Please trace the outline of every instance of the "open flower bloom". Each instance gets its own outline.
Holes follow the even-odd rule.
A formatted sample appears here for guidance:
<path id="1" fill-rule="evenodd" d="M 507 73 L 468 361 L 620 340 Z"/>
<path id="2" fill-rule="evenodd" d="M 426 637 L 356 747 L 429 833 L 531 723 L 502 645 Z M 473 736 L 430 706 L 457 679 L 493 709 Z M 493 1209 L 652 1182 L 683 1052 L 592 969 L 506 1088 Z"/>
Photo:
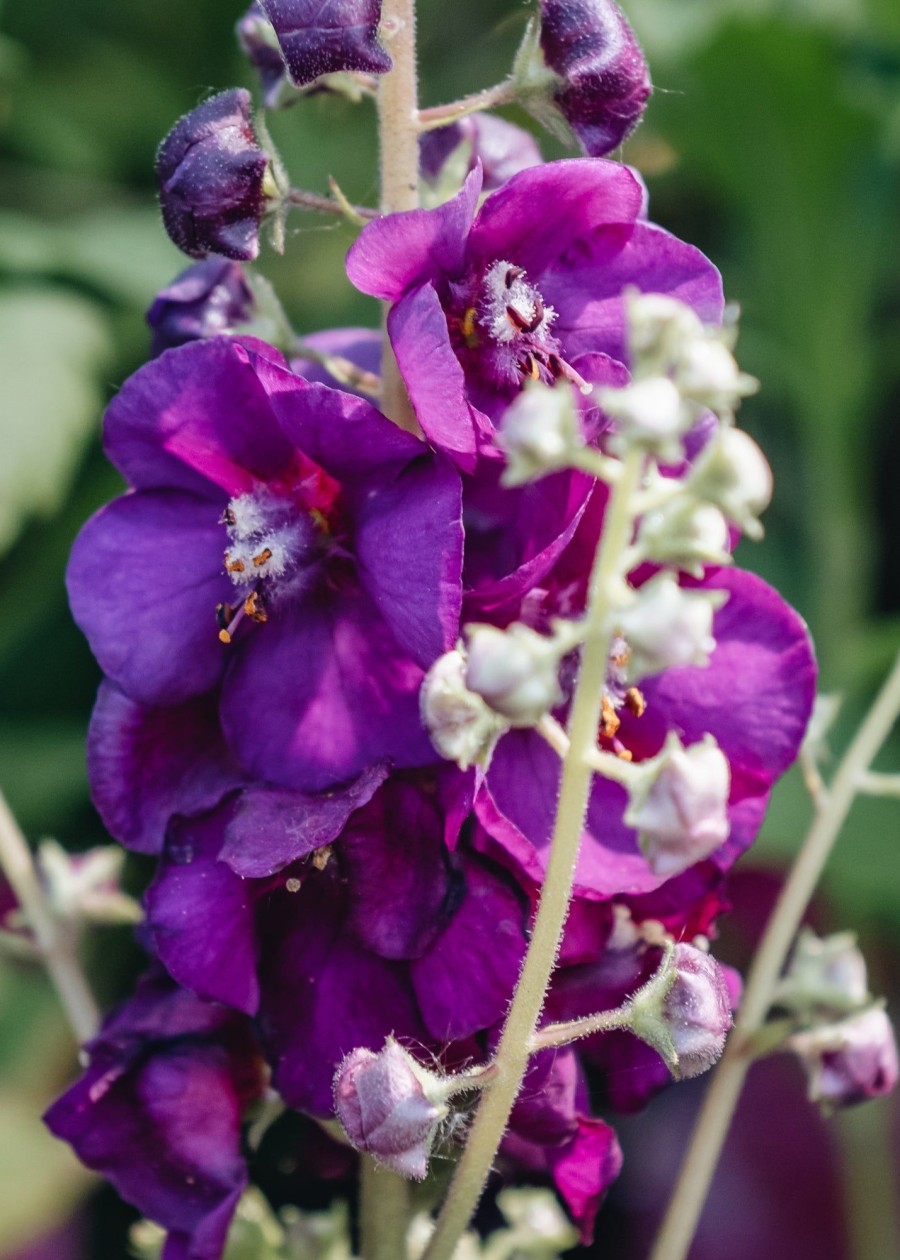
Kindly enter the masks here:
<path id="1" fill-rule="evenodd" d="M 262 1064 L 248 1021 L 231 1010 L 205 1003 L 175 986 L 159 971 L 148 973 L 129 1002 L 107 1020 L 98 1036 L 88 1046 L 89 1064 L 82 1078 L 50 1108 L 44 1119 L 53 1133 L 72 1145 L 83 1163 L 107 1176 L 121 1195 L 169 1231 L 162 1260 L 218 1260 L 222 1253 L 231 1217 L 248 1179 L 240 1144 L 242 1112 L 263 1091 Z"/>
<path id="2" fill-rule="evenodd" d="M 402 767 L 434 759 L 419 722 L 417 693 L 425 668 L 455 641 L 458 629 L 462 535 L 459 479 L 448 463 L 359 399 L 294 376 L 271 347 L 216 338 L 170 350 L 127 381 L 106 414 L 105 450 L 134 489 L 93 516 L 76 541 L 67 577 L 72 609 L 105 672 L 128 698 L 153 706 L 180 705 L 221 686 L 220 717 L 229 747 L 247 773 L 317 791 L 351 779 L 368 765 L 389 757 Z"/>
<path id="3" fill-rule="evenodd" d="M 702 254 L 644 219 L 645 189 L 625 166 L 604 160 L 568 160 L 526 169 L 491 194 L 476 213 L 481 185 L 481 170 L 472 171 L 458 195 L 435 210 L 417 210 L 386 216 L 367 225 L 347 256 L 348 275 L 359 290 L 393 303 L 387 328 L 417 416 L 427 437 L 469 472 L 503 409 L 527 380 L 593 382 L 618 386 L 626 377 L 625 319 L 622 292 L 626 286 L 673 296 L 691 306 L 703 322 L 718 323 L 723 311 L 719 272 Z M 553 214 L 536 218 L 534 207 L 552 205 Z"/>

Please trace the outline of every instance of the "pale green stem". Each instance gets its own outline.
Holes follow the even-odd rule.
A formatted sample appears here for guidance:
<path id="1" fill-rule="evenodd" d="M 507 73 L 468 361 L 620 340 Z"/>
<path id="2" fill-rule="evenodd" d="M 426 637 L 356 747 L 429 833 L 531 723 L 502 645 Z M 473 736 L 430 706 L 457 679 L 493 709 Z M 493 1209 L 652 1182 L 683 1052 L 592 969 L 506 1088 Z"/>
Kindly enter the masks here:
<path id="1" fill-rule="evenodd" d="M 472 113 L 493 108 L 513 102 L 517 95 L 513 81 L 509 79 L 498 84 L 449 103 L 423 109 L 418 112 L 418 127 L 423 132 L 440 128 Z"/>
<path id="2" fill-rule="evenodd" d="M 635 776 L 640 773 L 638 767 L 596 746 L 585 754 L 585 759 L 593 771 L 610 780 L 626 785 L 634 781 Z M 563 760 L 568 755 L 570 744 L 569 736 L 563 727 L 550 714 L 545 714 L 538 722 L 535 729 Z"/>
<path id="3" fill-rule="evenodd" d="M 640 452 L 630 452 L 625 461 L 622 476 L 612 494 L 591 579 L 582 661 L 568 724 L 569 750 L 563 761 L 561 787 L 550 858 L 529 948 L 495 1057 L 496 1080 L 483 1094 L 468 1140 L 423 1260 L 448 1260 L 476 1208 L 528 1066 L 529 1055 L 565 925 L 592 776 L 587 759 L 595 746 L 612 637 L 608 624 L 621 580 L 620 561 L 630 541 L 633 525 L 632 502 L 642 477 L 644 458 Z"/>
<path id="4" fill-rule="evenodd" d="M 419 170 L 415 0 L 383 0 L 380 32 L 382 40 L 393 61 L 393 69 L 381 79 L 377 99 L 380 157 L 381 209 L 384 214 L 413 210 L 419 207 Z M 421 432 L 415 416 L 388 337 L 385 331 L 382 364 L 382 411 L 400 427 L 414 433 Z M 384 311 L 386 320 L 388 308 L 386 304 Z"/>
<path id="5" fill-rule="evenodd" d="M 50 905 L 34 864 L 30 849 L 4 798 L 0 792 L 0 865 L 16 897 L 20 909 L 31 931 L 43 962 L 55 987 L 78 1044 L 84 1044 L 96 1034 L 99 1024 L 99 1012 L 74 953 L 74 943 L 69 932 L 64 932 Z"/>
<path id="6" fill-rule="evenodd" d="M 818 810 L 768 924 L 750 973 L 736 1022 L 702 1108 L 684 1163 L 650 1260 L 684 1260 L 690 1246 L 743 1083 L 752 1059 L 752 1043 L 768 1012 L 776 985 L 804 912 L 855 797 L 861 781 L 900 713 L 900 658 L 899 654 L 885 684 L 842 760 L 822 807 Z"/>
<path id="7" fill-rule="evenodd" d="M 290 205 L 318 212 L 344 217 L 360 225 L 379 216 L 379 212 L 371 208 L 352 205 L 342 196 L 328 197 L 298 189 L 291 189 L 287 195 L 286 199 Z"/>
<path id="8" fill-rule="evenodd" d="M 894 799 L 900 799 L 900 774 L 890 774 L 870 772 L 861 776 L 858 785 L 858 790 L 863 794 Z"/>
<path id="9" fill-rule="evenodd" d="M 380 1165 L 370 1155 L 360 1155 L 360 1240 L 361 1260 L 404 1260 L 407 1255 L 406 1237 L 411 1213 L 410 1183 L 396 1173 Z"/>
<path id="10" fill-rule="evenodd" d="M 622 472 L 622 465 L 620 461 L 606 455 L 592 447 L 585 446 L 577 449 L 570 455 L 570 462 L 571 466 L 582 470 L 609 485 L 613 485 L 620 479 Z"/>
<path id="11" fill-rule="evenodd" d="M 621 1007 L 576 1020 L 548 1025 L 536 1031 L 531 1042 L 531 1054 L 549 1048 L 563 1046 L 599 1032 L 603 1032 L 630 1027 L 632 1011 L 631 1004 L 627 1003 Z"/>

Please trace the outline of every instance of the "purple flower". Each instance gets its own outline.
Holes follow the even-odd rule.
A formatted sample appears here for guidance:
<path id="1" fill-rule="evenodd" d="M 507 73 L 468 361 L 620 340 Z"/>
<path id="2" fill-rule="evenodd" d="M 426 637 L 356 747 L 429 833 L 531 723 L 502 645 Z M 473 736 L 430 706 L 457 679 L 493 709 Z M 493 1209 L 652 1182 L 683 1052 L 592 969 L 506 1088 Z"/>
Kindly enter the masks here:
<path id="1" fill-rule="evenodd" d="M 898 1052 L 894 1032 L 887 1014 L 879 1007 L 871 1007 L 844 1020 L 796 1034 L 787 1043 L 799 1057 L 807 1073 L 810 1099 L 828 1110 L 857 1104 L 888 1093 L 896 1086 L 898 1078 Z"/>
<path id="2" fill-rule="evenodd" d="M 67 576 L 72 608 L 105 672 L 128 698 L 152 707 L 181 705 L 221 685 L 220 716 L 227 744 L 248 775 L 316 791 L 352 779 L 366 766 L 390 756 L 400 765 L 424 764 L 434 758 L 418 718 L 418 689 L 426 666 L 456 640 L 462 540 L 459 480 L 443 460 L 360 400 L 294 376 L 269 346 L 218 339 L 170 350 L 127 381 L 106 414 L 106 452 L 134 488 L 90 520 L 76 542 Z"/>
<path id="3" fill-rule="evenodd" d="M 419 138 L 422 172 L 425 178 L 435 184 L 439 183 L 448 161 L 463 145 L 466 158 L 465 173 L 469 174 L 480 160 L 483 170 L 483 191 L 488 192 L 498 188 L 518 172 L 541 164 L 543 159 L 539 147 L 530 133 L 504 119 L 488 113 L 474 113 L 443 127 L 425 133 Z"/>
<path id="4" fill-rule="evenodd" d="M 274 28 L 292 80 L 296 86 L 303 86 L 326 74 L 349 71 L 379 74 L 389 71 L 393 62 L 376 39 L 382 9 L 380 0 L 332 0 L 324 5 L 321 0 L 260 0 L 260 5 Z"/>
<path id="5" fill-rule="evenodd" d="M 730 598 L 714 619 L 715 648 L 707 666 L 671 668 L 641 683 L 644 709 L 640 716 L 624 705 L 598 733 L 601 746 L 629 753 L 636 763 L 660 753 L 669 730 L 677 730 L 685 743 L 696 743 L 711 733 L 730 764 L 730 787 L 728 799 L 729 838 L 706 859 L 721 871 L 727 870 L 756 837 L 773 783 L 795 759 L 810 714 L 815 684 L 815 663 L 806 627 L 798 616 L 760 579 L 738 570 L 718 570 L 700 584 L 729 592 Z M 558 756 L 533 731 L 513 730 L 500 740 L 475 806 L 485 830 L 478 833 L 480 847 L 513 868 L 520 878 L 539 886 L 543 878 L 551 833 L 560 768 Z M 664 883 L 668 874 L 653 869 L 639 848 L 637 832 L 623 821 L 628 799 L 624 787 L 598 776 L 594 781 L 576 875 L 576 895 L 594 899 L 650 893 Z M 611 664 L 610 695 L 617 686 Z"/>
<path id="6" fill-rule="evenodd" d="M 476 169 L 457 196 L 438 208 L 386 216 L 367 225 L 347 256 L 348 276 L 360 290 L 392 302 L 388 330 L 420 424 L 434 445 L 448 452 L 468 472 L 475 467 L 478 452 L 492 439 L 492 427 L 526 379 L 620 384 L 627 378 L 623 292 L 626 285 L 674 296 L 690 305 L 705 322 L 719 322 L 723 306 L 719 274 L 701 253 L 643 220 L 644 190 L 628 169 L 614 162 L 575 160 L 548 164 L 523 171 L 489 196 L 476 215 L 481 177 Z M 543 205 L 553 212 L 535 213 Z"/>
<path id="7" fill-rule="evenodd" d="M 235 30 L 239 45 L 258 73 L 265 107 L 276 109 L 281 102 L 283 88 L 287 78 L 287 67 L 279 49 L 277 37 L 274 30 L 258 0 L 254 0 L 247 11 L 236 23 Z"/>
<path id="8" fill-rule="evenodd" d="M 255 310 L 255 298 L 239 264 L 223 259 L 211 258 L 190 267 L 157 295 L 145 318 L 153 331 L 151 353 L 154 358 L 164 350 L 194 340 L 229 333 L 252 318 Z"/>
<path id="9" fill-rule="evenodd" d="M 91 1060 L 82 1078 L 50 1108 L 44 1119 L 53 1133 L 71 1144 L 84 1164 L 106 1175 L 122 1196 L 169 1231 L 163 1260 L 218 1260 L 222 1253 L 231 1217 L 248 1178 L 240 1144 L 241 1120 L 245 1105 L 262 1094 L 261 1062 L 247 1021 L 224 1008 L 209 1006 L 155 973 L 145 977 L 132 1000 L 108 1019 L 98 1037 L 87 1048 Z"/>
<path id="10" fill-rule="evenodd" d="M 250 94 L 244 89 L 232 89 L 217 94 L 181 118 L 162 143 L 157 154 L 156 169 L 163 219 L 167 231 L 177 247 L 194 258 L 204 258 L 210 253 L 237 260 L 252 260 L 258 255 L 260 223 L 267 209 L 266 179 L 271 160 L 259 143 L 251 121 Z"/>
<path id="11" fill-rule="evenodd" d="M 610 0 L 540 0 L 541 16 L 540 44 L 546 63 L 563 81 L 553 93 L 554 100 L 586 152 L 594 157 L 602 157 L 620 145 L 633 131 L 640 121 L 652 90 L 647 66 L 636 38 L 620 8 Z"/>

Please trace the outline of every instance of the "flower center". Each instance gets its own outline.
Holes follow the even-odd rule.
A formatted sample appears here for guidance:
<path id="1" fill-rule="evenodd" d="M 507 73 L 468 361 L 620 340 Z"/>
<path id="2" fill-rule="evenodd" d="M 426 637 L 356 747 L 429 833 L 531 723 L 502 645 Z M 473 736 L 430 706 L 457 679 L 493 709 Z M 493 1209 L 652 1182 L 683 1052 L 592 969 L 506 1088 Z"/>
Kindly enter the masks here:
<path id="1" fill-rule="evenodd" d="M 220 641 L 230 643 L 238 623 L 244 617 L 259 623 L 267 621 L 269 608 L 305 594 L 311 584 L 319 555 L 320 523 L 315 512 L 301 510 L 289 497 L 278 495 L 265 486 L 231 499 L 221 519 L 227 531 L 228 545 L 224 557 L 224 565 L 240 600 L 234 605 L 227 603 L 218 605 L 216 611 Z"/>
<path id="2" fill-rule="evenodd" d="M 635 717 L 641 717 L 646 710 L 646 702 L 639 688 L 627 684 L 627 667 L 630 655 L 629 645 L 622 635 L 616 635 L 611 646 L 603 698 L 599 734 L 601 739 L 609 744 L 612 751 L 623 760 L 631 761 L 633 754 L 618 738 L 617 733 L 621 724 L 620 710 L 624 708 Z"/>

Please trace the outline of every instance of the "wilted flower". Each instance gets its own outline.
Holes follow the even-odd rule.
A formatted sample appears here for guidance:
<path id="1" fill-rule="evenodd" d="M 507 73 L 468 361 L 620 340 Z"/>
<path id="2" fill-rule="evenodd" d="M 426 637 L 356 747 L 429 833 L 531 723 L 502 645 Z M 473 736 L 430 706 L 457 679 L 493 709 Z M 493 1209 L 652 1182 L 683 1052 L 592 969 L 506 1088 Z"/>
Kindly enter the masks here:
<path id="1" fill-rule="evenodd" d="M 269 176 L 270 156 L 261 148 L 251 120 L 250 93 L 243 89 L 232 89 L 217 94 L 181 118 L 162 143 L 157 154 L 156 168 L 164 226 L 175 244 L 191 257 L 202 258 L 211 253 L 237 260 L 253 260 L 258 254 L 260 225 L 275 187 Z"/>

